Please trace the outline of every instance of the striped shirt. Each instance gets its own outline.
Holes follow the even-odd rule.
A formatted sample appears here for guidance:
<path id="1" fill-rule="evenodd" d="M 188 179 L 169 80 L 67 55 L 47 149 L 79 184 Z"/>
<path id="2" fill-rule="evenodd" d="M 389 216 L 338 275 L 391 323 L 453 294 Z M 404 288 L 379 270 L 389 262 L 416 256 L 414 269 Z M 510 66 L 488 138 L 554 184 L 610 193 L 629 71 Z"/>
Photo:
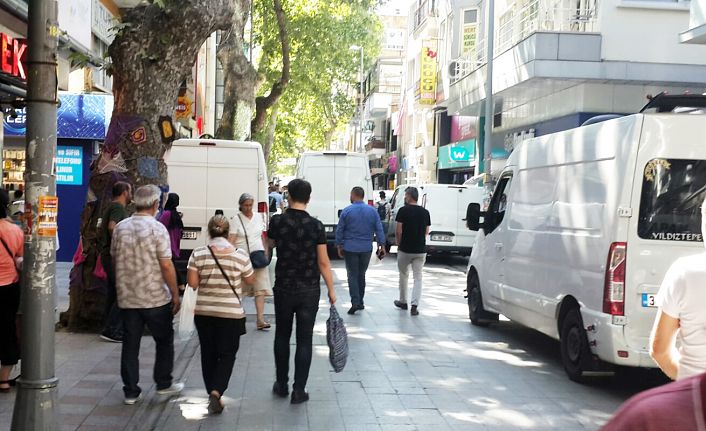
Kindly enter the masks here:
<path id="1" fill-rule="evenodd" d="M 203 246 L 195 249 L 192 254 L 188 264 L 188 269 L 197 271 L 199 275 L 198 295 L 195 310 L 196 315 L 235 319 L 244 318 L 245 314 L 241 304 L 220 270 L 207 247 Z M 253 269 L 248 255 L 244 250 L 238 249 L 235 251 L 227 254 L 214 250 L 223 269 L 228 276 L 230 282 L 240 296 L 242 295 L 241 278 L 253 275 Z"/>

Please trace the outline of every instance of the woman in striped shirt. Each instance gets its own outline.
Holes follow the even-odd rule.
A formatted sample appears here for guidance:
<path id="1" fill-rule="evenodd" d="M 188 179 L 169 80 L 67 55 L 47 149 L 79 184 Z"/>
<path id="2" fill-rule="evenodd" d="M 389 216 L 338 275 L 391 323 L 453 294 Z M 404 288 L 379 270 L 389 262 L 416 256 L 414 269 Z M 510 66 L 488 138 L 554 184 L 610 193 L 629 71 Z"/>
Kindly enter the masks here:
<path id="1" fill-rule="evenodd" d="M 224 410 L 221 398 L 227 388 L 232 372 L 239 345 L 240 336 L 245 333 L 245 315 L 240 299 L 242 282 L 252 285 L 255 281 L 254 272 L 248 254 L 243 250 L 234 248 L 227 240 L 230 230 L 229 220 L 222 215 L 216 215 L 209 221 L 208 228 L 210 239 L 208 245 L 194 249 L 189 261 L 187 277 L 189 286 L 199 290 L 195 310 L 195 325 L 200 339 L 202 372 L 206 389 L 209 394 L 209 412 L 219 414 Z"/>

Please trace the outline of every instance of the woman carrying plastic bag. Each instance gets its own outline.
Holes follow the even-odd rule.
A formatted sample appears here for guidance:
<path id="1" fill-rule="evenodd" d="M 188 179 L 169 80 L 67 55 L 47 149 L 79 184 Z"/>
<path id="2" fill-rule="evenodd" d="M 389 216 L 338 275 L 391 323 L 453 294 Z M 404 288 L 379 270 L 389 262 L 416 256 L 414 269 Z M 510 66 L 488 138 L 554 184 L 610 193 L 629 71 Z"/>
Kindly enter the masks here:
<path id="1" fill-rule="evenodd" d="M 188 285 L 183 295 L 179 317 L 179 322 L 178 333 L 179 337 L 182 341 L 186 341 L 190 339 L 195 328 L 194 321 L 194 312 L 196 306 L 198 291 Z"/>

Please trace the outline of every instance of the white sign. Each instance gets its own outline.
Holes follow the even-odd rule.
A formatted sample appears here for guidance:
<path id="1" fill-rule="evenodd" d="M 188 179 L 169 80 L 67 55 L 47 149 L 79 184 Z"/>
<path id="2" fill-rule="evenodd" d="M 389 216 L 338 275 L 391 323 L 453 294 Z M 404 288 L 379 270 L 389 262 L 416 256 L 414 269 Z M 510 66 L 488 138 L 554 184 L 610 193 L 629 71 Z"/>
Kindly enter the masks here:
<path id="1" fill-rule="evenodd" d="M 385 44 L 384 49 L 389 50 L 404 50 L 404 39 L 405 29 L 389 29 L 385 31 Z"/>
<path id="2" fill-rule="evenodd" d="M 117 19 L 112 14 L 109 9 L 104 6 L 99 0 L 93 0 L 92 15 L 92 30 L 95 35 L 107 44 L 111 44 L 115 36 L 113 29 L 118 23 Z"/>
<path id="3" fill-rule="evenodd" d="M 58 5 L 58 20 L 60 29 L 66 33 L 79 44 L 88 50 L 92 49 L 92 37 L 91 26 L 87 25 L 91 21 L 92 17 L 91 13 L 92 5 L 91 0 L 59 0 Z"/>

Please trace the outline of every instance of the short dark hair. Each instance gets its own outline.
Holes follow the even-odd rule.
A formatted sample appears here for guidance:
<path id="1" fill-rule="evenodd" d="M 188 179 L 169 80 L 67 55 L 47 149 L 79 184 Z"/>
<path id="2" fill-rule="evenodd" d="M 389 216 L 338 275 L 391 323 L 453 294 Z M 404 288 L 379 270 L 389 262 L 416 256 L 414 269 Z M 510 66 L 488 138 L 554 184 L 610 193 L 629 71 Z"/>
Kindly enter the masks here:
<path id="1" fill-rule="evenodd" d="M 351 192 L 353 195 L 362 199 L 365 197 L 365 192 L 363 188 L 358 186 L 355 187 L 354 186 Z"/>
<path id="2" fill-rule="evenodd" d="M 118 181 L 113 185 L 112 190 L 112 194 L 113 198 L 116 198 L 120 196 L 127 191 L 131 190 L 131 186 L 129 183 L 122 181 Z"/>
<path id="3" fill-rule="evenodd" d="M 17 200 L 21 199 L 23 196 L 23 191 L 18 189 L 14 191 L 14 199 Z"/>
<path id="4" fill-rule="evenodd" d="M 311 185 L 308 181 L 300 179 L 294 179 L 289 184 L 289 196 L 290 200 L 296 202 L 301 203 L 308 204 L 310 200 L 312 189 Z"/>
<path id="5" fill-rule="evenodd" d="M 407 187 L 405 190 L 405 194 L 414 201 L 418 201 L 419 195 L 418 189 L 415 187 Z"/>
<path id="6" fill-rule="evenodd" d="M 384 191 L 380 191 L 379 194 L 379 195 L 381 198 L 385 198 L 386 197 L 386 193 Z"/>

